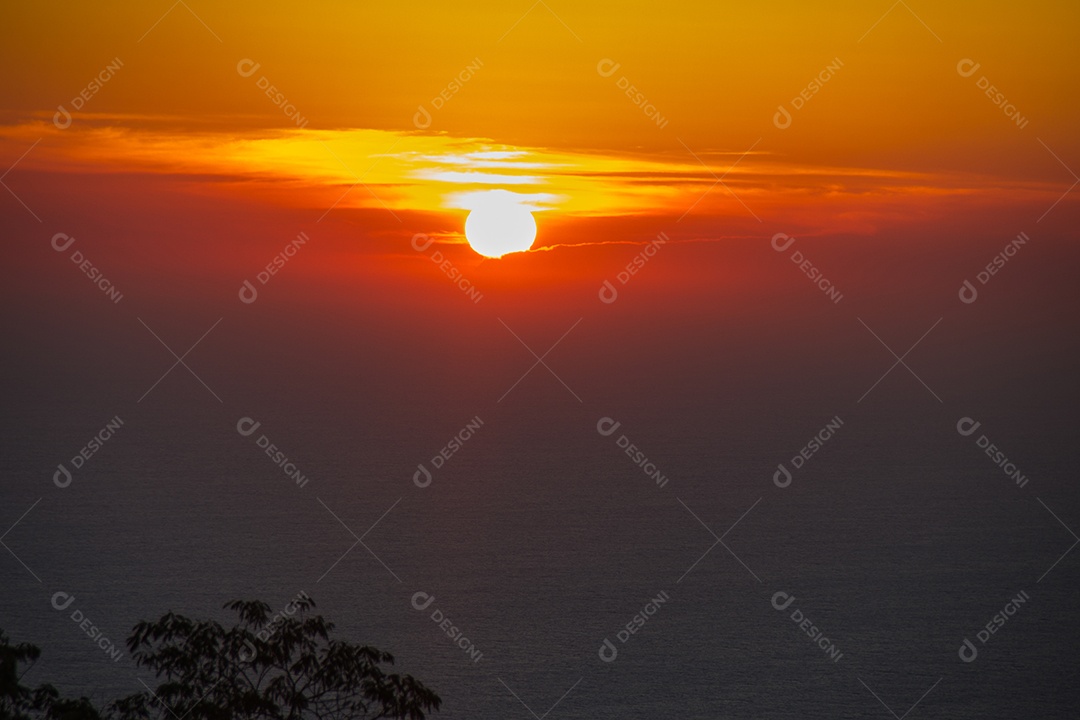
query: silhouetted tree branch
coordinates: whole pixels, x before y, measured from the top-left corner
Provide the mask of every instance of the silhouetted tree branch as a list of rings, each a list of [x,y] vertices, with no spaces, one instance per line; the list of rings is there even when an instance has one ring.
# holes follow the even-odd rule
[[[37,647],[27,643],[12,645],[4,632],[0,629],[0,720],[100,720],[100,715],[87,698],[83,697],[76,700],[62,698],[56,688],[47,683],[35,688],[24,687],[21,682],[23,676],[30,669],[40,656],[41,650]],[[25,669],[19,667],[29,663]]]
[[[440,697],[411,676],[387,673],[382,666],[394,664],[393,655],[376,649],[330,638],[334,625],[318,615],[309,614],[315,603],[305,596],[289,604],[288,611],[271,619],[271,606],[259,601],[233,601],[224,606],[238,615],[239,623],[228,629],[211,620],[197,621],[170,612],[155,622],[138,622],[126,643],[136,664],[152,670],[161,682],[155,690],[125,697],[109,706],[117,720],[327,720],[355,720],[385,718],[421,720],[441,706]]]

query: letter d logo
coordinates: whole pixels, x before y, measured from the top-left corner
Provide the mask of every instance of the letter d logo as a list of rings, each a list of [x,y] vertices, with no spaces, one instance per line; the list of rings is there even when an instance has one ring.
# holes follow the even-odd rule
[[[238,659],[242,662],[248,662],[254,659],[256,653],[256,649],[253,643],[247,639],[242,640],[243,646],[238,653]]]
[[[792,481],[792,476],[783,463],[778,465],[778,470],[774,473],[773,478],[774,484],[778,487],[783,489],[789,486]]]
[[[258,292],[254,285],[249,280],[245,280],[239,292],[239,297],[242,302],[246,304],[250,304],[256,301]]]
[[[981,422],[974,421],[973,418],[965,417],[959,420],[956,427],[959,434],[966,437],[971,435],[981,426]]]
[[[778,591],[773,596],[771,602],[774,608],[777,610],[783,611],[793,603],[795,599],[795,597],[783,591]],[[777,601],[781,599],[781,603]]]
[[[56,610],[66,610],[75,600],[74,596],[62,591],[56,593],[52,596],[51,603]]]
[[[965,78],[973,75],[981,66],[979,63],[977,63],[970,59],[961,59],[957,65],[957,70],[958,74]],[[966,67],[970,69],[965,69]]]
[[[605,280],[599,292],[599,298],[603,303],[608,304],[615,302],[618,296],[618,292],[614,285],[609,280]]]
[[[967,280],[965,280],[958,294],[961,301],[966,304],[971,304],[978,298],[978,290]]]
[[[236,67],[238,74],[246,78],[254,74],[262,65],[250,59],[243,59],[237,63]]]
[[[598,62],[597,67],[597,71],[599,75],[606,78],[612,76],[622,65],[610,59],[605,58]]]
[[[618,651],[616,647],[611,643],[609,639],[605,638],[597,653],[602,661],[608,663],[615,661],[617,657]]]
[[[72,123],[72,117],[63,105],[58,105],[58,111],[54,114],[53,123],[59,129],[67,129]]]
[[[237,432],[241,435],[246,437],[251,435],[261,426],[261,422],[256,422],[250,417],[242,417],[237,424]]]
[[[432,118],[430,114],[422,104],[418,108],[418,112],[414,114],[413,123],[419,129],[427,129],[432,123]]]
[[[792,118],[790,114],[784,106],[780,105],[778,108],[778,112],[774,114],[773,123],[779,129],[787,129],[792,124]]]
[[[56,233],[51,240],[52,247],[58,252],[62,252],[68,249],[74,241],[74,238],[64,233]]]
[[[958,654],[961,660],[966,663],[969,663],[975,660],[978,654],[976,647],[965,637],[963,644],[959,648]]]
[[[597,424],[597,430],[600,435],[605,436],[611,436],[622,424],[609,417],[602,417]]]
[[[421,488],[426,488],[431,484],[432,476],[430,472],[423,464],[419,464],[418,469],[414,474],[414,483]],[[421,481],[421,477],[425,478]]]
[[[68,487],[72,481],[72,476],[69,470],[62,464],[59,464],[56,472],[54,472],[53,480],[57,487],[62,488]]]
[[[795,240],[795,238],[791,237],[784,233],[778,233],[773,236],[771,243],[774,249],[779,252],[785,251]],[[778,244],[778,240],[785,241],[782,245]]]
[[[412,606],[417,610],[422,611],[427,609],[434,601],[434,596],[422,591],[418,591],[412,597]]]
[[[412,238],[411,243],[414,249],[419,252],[426,251],[434,241],[434,240],[424,233],[416,233]]]

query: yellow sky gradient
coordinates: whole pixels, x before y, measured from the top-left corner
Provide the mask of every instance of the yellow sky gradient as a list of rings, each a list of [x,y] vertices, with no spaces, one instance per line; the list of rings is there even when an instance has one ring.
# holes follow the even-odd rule
[[[552,150],[591,149],[684,155],[679,138],[695,149],[741,151],[761,137],[763,149],[798,163],[933,171],[959,170],[1060,179],[1050,157],[1037,149],[1036,135],[1064,156],[1080,157],[1074,129],[1080,117],[1077,104],[1080,4],[1061,2],[965,2],[952,4],[867,2],[737,4],[616,2],[475,2],[441,5],[324,3],[303,12],[283,3],[188,3],[119,2],[81,6],[55,2],[3,5],[4,25],[11,29],[0,49],[5,65],[35,70],[6,76],[2,107],[10,116],[51,109],[77,95],[108,61],[120,57],[125,67],[88,103],[88,112],[175,115],[187,122],[223,127],[288,125],[288,119],[255,84],[264,75],[315,129],[368,128],[391,131],[411,130],[418,106],[429,105],[471,61],[484,63],[434,115],[428,132]],[[966,57],[981,63],[981,70],[1031,122],[1021,133],[955,65]],[[844,67],[799,111],[791,128],[781,131],[771,123],[778,106],[790,102],[836,57]],[[625,76],[669,123],[659,130],[616,84]],[[240,77],[235,65],[248,57],[261,65],[255,77]],[[595,68],[605,58],[621,63],[617,74],[604,79]]]

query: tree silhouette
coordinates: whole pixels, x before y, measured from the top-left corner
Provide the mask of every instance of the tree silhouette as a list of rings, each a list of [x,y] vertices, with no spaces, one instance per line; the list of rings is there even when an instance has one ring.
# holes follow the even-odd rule
[[[109,714],[120,720],[337,720],[375,720],[379,718],[425,719],[425,713],[439,710],[441,698],[410,675],[387,674],[380,665],[394,663],[393,655],[373,648],[330,638],[334,625],[319,615],[309,614],[315,603],[304,594],[271,621],[271,606],[259,601],[233,601],[223,607],[236,612],[240,622],[229,630],[213,620],[198,621],[170,612],[155,622],[138,622],[126,643],[135,663],[153,671],[160,682],[155,690],[129,696],[111,704]]]
[[[12,645],[6,634],[0,629],[0,720],[100,720],[100,716],[87,698],[83,697],[76,700],[62,698],[52,685],[44,684],[34,688],[25,687],[21,683],[22,677],[42,654],[39,648],[27,643]],[[19,665],[30,665],[21,670]]]

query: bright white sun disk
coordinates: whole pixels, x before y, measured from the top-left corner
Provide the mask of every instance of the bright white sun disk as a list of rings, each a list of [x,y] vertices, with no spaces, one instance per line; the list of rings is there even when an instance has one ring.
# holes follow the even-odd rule
[[[511,200],[496,196],[489,201],[479,204],[470,211],[465,223],[465,233],[470,246],[478,253],[488,257],[497,258],[509,253],[524,251],[530,249],[536,237],[537,229],[534,217],[527,208]]]

